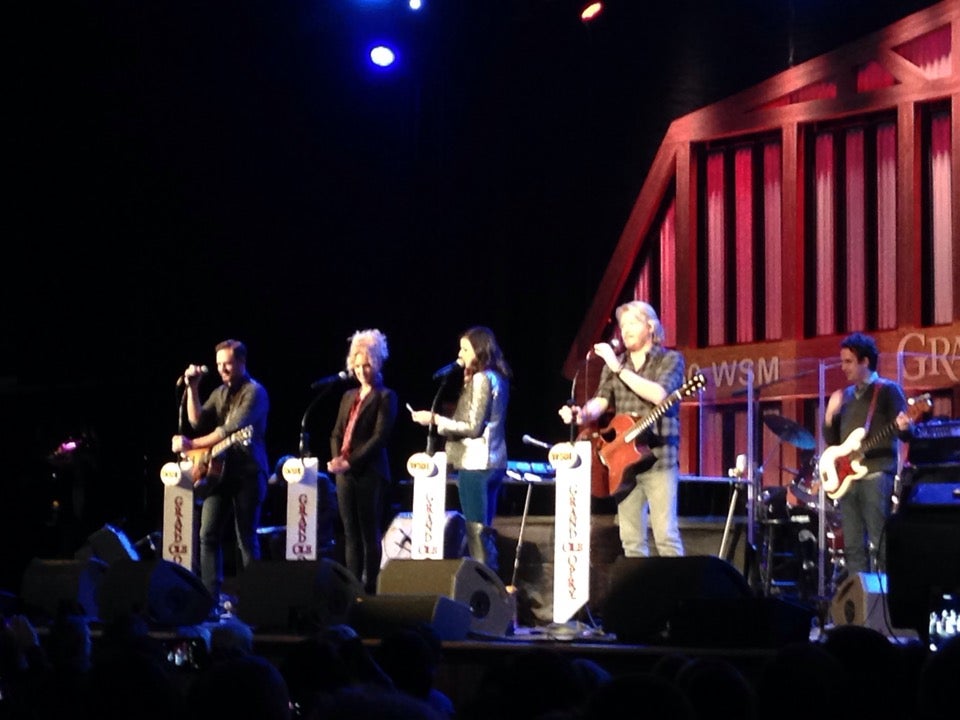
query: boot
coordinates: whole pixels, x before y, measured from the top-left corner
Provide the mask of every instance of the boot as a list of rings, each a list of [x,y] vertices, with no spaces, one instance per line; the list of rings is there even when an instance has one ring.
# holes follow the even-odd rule
[[[484,562],[487,566],[494,574],[498,574],[498,561],[497,532],[493,527],[485,526],[481,529],[480,536],[484,554]]]
[[[484,547],[482,537],[484,526],[481,522],[468,521],[466,524],[466,551],[468,556],[481,563],[485,563],[485,558]]]
[[[466,543],[469,556],[479,562],[484,564],[495,573],[498,571],[498,563],[497,534],[494,528],[487,526],[480,522],[469,521],[466,528]]]

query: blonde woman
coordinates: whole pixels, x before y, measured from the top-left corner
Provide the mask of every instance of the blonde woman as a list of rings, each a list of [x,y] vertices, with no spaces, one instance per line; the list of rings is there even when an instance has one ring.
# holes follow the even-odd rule
[[[331,436],[331,458],[326,469],[335,475],[339,511],[344,531],[344,558],[346,567],[361,581],[367,593],[375,593],[381,558],[381,540],[383,511],[391,479],[387,447],[396,418],[398,403],[396,393],[383,385],[382,368],[389,355],[386,336],[376,328],[356,332],[351,336],[346,366],[359,383],[359,387],[348,389],[342,397],[337,418]]]

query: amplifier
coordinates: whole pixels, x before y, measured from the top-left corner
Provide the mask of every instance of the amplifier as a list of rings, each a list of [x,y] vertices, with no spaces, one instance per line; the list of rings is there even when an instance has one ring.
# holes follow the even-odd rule
[[[909,445],[908,462],[913,465],[960,463],[960,419],[948,419],[944,420],[936,420],[916,425]]]
[[[902,479],[904,487],[910,487],[921,484],[931,484],[954,483],[960,482],[960,463],[931,463],[919,465],[906,465],[902,472]]]
[[[960,482],[938,482],[930,483],[923,482],[912,485],[909,489],[904,504],[913,507],[918,506],[937,507],[941,508],[948,507],[960,508]]]

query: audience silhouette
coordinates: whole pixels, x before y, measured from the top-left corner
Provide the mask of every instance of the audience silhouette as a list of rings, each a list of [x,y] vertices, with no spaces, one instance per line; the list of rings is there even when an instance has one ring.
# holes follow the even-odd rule
[[[169,639],[156,639],[144,619],[135,613],[121,614],[92,634],[89,620],[79,608],[66,606],[39,632],[28,617],[13,612],[0,617],[0,717],[16,720],[89,720],[234,717],[254,717],[260,720],[335,720],[351,718],[433,720],[479,720],[494,717],[509,720],[598,720],[622,716],[625,707],[635,707],[638,714],[694,720],[722,716],[753,720],[760,717],[760,708],[775,709],[779,720],[807,719],[812,707],[829,707],[835,714],[944,720],[956,716],[956,682],[960,675],[960,637],[954,637],[935,652],[918,641],[894,639],[868,627],[849,625],[829,628],[816,640],[784,644],[764,662],[747,670],[734,656],[698,655],[685,649],[666,650],[643,671],[611,672],[603,663],[549,646],[530,645],[504,653],[503,660],[488,665],[472,686],[453,688],[439,684],[444,647],[432,626],[399,627],[377,642],[362,640],[349,625],[329,625],[268,658],[257,653],[252,629],[237,619],[176,630],[176,643],[188,643],[196,652],[182,665],[170,661],[173,646]]]

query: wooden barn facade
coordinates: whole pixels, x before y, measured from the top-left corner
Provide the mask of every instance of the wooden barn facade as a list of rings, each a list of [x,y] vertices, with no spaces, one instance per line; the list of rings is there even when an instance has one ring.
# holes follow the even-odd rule
[[[752,88],[674,121],[664,138],[563,368],[585,396],[594,389],[599,370],[587,357],[592,343],[607,339],[615,306],[633,298],[649,301],[660,313],[669,344],[685,353],[689,373],[699,370],[707,377],[708,389],[681,405],[683,433],[681,474],[690,478],[724,478],[743,452],[766,469],[763,485],[790,485],[816,457],[780,438],[760,420],[777,413],[811,432],[822,449],[819,427],[825,395],[845,383],[837,363],[841,338],[851,331],[867,331],[877,339],[881,352],[880,374],[900,379],[909,396],[930,391],[936,417],[956,417],[960,394],[960,0],[947,0],[839,49],[796,66]]]

